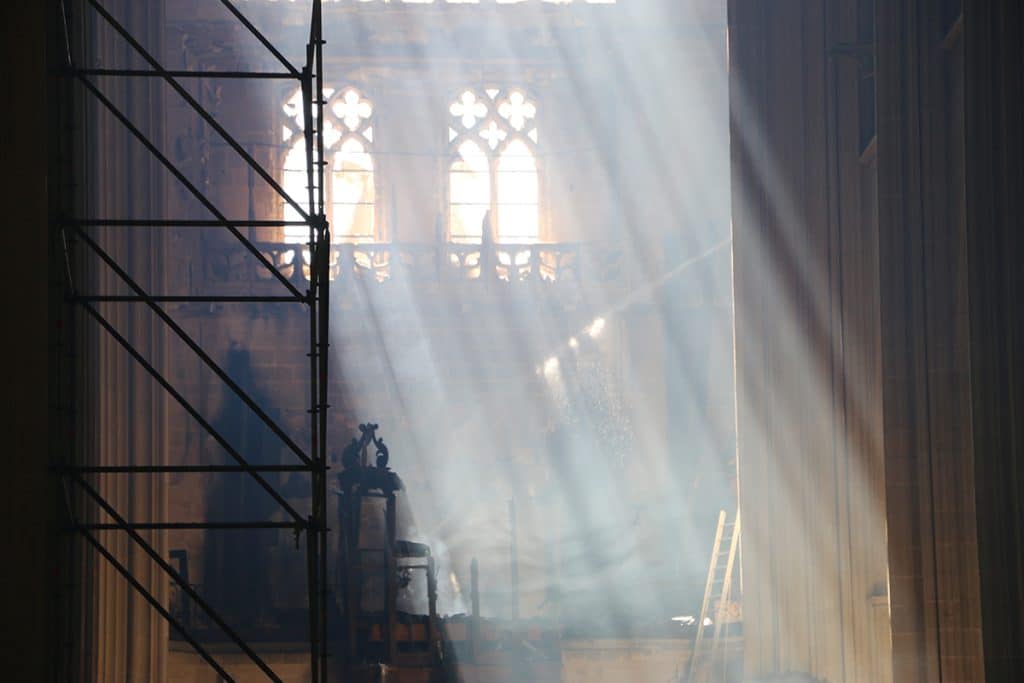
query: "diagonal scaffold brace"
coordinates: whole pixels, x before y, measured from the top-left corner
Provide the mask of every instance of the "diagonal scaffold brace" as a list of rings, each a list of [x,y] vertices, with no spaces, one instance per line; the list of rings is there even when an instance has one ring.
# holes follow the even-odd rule
[[[55,469],[64,489],[68,531],[79,537],[116,571],[226,682],[236,680],[187,623],[175,617],[150,588],[154,567],[196,605],[270,681],[282,680],[246,639],[185,580],[142,533],[174,529],[219,529],[226,530],[285,528],[305,537],[309,623],[310,678],[315,683],[327,680],[327,447],[330,231],[325,212],[323,110],[325,104],[323,66],[324,37],[321,0],[312,0],[309,35],[303,66],[294,66],[231,0],[218,0],[234,19],[274,57],[282,71],[168,70],[100,0],[77,0],[76,8],[110,27],[148,68],[112,68],[74,63],[73,54],[88,54],[84,29],[76,34],[69,10],[73,0],[57,0],[67,54],[61,77],[120,124],[168,176],[184,187],[190,200],[210,218],[169,219],[161,215],[119,216],[83,216],[71,211],[58,222],[59,243],[63,252],[65,300],[121,349],[233,459],[232,465],[113,464],[100,453],[98,462],[70,454]],[[299,445],[174,319],[162,304],[175,303],[295,303],[308,309],[310,378],[308,451]],[[132,119],[132,114],[115,104],[102,87],[113,79],[162,80],[300,219],[230,219]],[[105,248],[91,230],[99,227],[155,230],[187,227],[224,229],[285,289],[275,296],[150,293],[130,276],[127,266],[119,262],[117,253]],[[192,78],[250,80],[294,80],[301,88],[308,195],[302,199],[289,195],[271,172],[264,168],[180,82]],[[219,431],[199,407],[188,401],[161,370],[103,312],[102,305],[144,305],[167,331],[194,353],[205,367],[295,456],[292,464],[255,465]],[[235,473],[249,476],[277,503],[286,521],[254,520],[207,522],[188,520],[134,520],[118,511],[95,481],[106,475],[146,476],[177,472],[198,474]],[[304,293],[272,264],[242,230],[288,225],[309,227],[309,288]],[[264,475],[274,472],[296,472],[309,474],[311,513],[302,516]],[[81,283],[89,280],[74,271],[87,258],[108,269],[131,294],[81,291]],[[118,557],[98,534],[123,534],[151,563],[143,568]],[[87,121],[74,119],[82,113],[71,111],[70,137],[83,134]],[[107,150],[96,146],[90,152],[101,156]]]

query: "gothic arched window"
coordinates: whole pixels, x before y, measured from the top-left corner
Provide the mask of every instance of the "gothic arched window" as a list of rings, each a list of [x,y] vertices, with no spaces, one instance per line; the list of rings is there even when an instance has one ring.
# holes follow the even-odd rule
[[[324,148],[327,161],[325,196],[326,210],[334,242],[376,240],[375,217],[376,192],[372,152],[373,132],[372,123],[373,105],[357,88],[349,87],[340,90],[324,89],[327,104],[324,110]],[[301,205],[305,205],[308,197],[301,93],[295,92],[284,104],[285,122],[282,127],[283,142],[289,146],[282,165],[282,188]],[[308,241],[308,228],[304,226],[284,226],[285,242],[299,243]],[[283,219],[296,221],[299,217],[294,209],[283,201]]]
[[[496,242],[533,243],[540,238],[539,179],[536,158],[537,129],[535,124],[536,106],[522,90],[489,88],[481,92],[470,89],[462,91],[450,106],[449,140],[452,159],[449,169],[449,238],[455,242],[476,242],[481,240],[485,217],[489,211],[491,228]]]

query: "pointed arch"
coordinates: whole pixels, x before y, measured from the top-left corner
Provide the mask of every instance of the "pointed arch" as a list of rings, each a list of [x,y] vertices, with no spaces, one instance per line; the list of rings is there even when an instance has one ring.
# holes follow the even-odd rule
[[[457,157],[452,163],[449,170],[449,237],[454,242],[479,242],[482,237],[482,226],[485,214],[491,209],[491,183],[490,160],[480,145],[472,139],[468,139],[459,144]]]
[[[282,172],[281,185],[285,192],[304,208],[308,197],[307,187],[308,179],[307,173],[305,144],[301,135],[294,135],[287,141],[292,142],[285,156],[282,166]],[[309,239],[309,228],[304,225],[286,225],[283,229],[284,243],[306,243]],[[286,221],[299,221],[301,217],[293,207],[282,199],[282,219]]]
[[[334,154],[331,175],[331,186],[329,194],[332,234],[336,235],[335,240],[363,240],[372,241],[375,237],[375,204],[376,196],[373,159],[364,142],[355,136],[349,136],[344,139]]]
[[[516,138],[506,145],[497,159],[495,184],[496,188],[496,224],[501,241],[531,243],[539,240],[539,184],[536,159],[530,147],[522,139]]]

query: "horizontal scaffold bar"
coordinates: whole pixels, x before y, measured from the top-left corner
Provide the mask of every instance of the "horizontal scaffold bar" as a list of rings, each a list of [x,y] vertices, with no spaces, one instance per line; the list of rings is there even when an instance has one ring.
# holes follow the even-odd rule
[[[184,303],[308,303],[308,298],[304,297],[284,296],[230,295],[199,295],[166,296],[156,295],[147,297],[127,295],[81,295],[72,298],[76,301],[99,302],[145,302]]]
[[[134,474],[139,473],[241,473],[252,472],[309,472],[321,469],[318,464],[307,465],[298,464],[290,465],[251,465],[244,467],[237,465],[135,465],[113,466],[85,466],[60,468],[64,471],[82,473]]]
[[[309,226],[311,222],[300,220],[240,220],[228,219],[146,219],[142,218],[132,219],[92,218],[87,219],[77,218],[65,219],[63,224],[77,226],[130,227],[268,227]]]
[[[155,77],[162,78],[167,75],[178,78],[211,78],[234,79],[286,79],[297,80],[301,79],[301,74],[294,74],[281,72],[216,70],[210,71],[182,70],[165,70],[161,72],[144,69],[85,68],[72,70],[78,74],[97,76]]]
[[[101,530],[123,530],[127,528],[140,530],[213,530],[276,529],[305,529],[310,527],[309,523],[299,522],[274,522],[260,521],[242,522],[130,522],[125,524],[109,523],[76,524],[76,529]]]

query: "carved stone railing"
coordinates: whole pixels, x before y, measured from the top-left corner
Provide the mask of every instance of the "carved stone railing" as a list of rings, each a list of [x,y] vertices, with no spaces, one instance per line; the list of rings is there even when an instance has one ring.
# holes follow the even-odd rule
[[[619,282],[625,277],[623,249],[617,246],[576,242],[570,243],[504,244],[344,243],[334,245],[331,254],[331,279],[338,285],[357,280],[380,283],[401,279],[416,282],[452,283],[488,280],[509,283],[574,283],[578,285]],[[209,282],[248,283],[272,282],[272,275],[239,247],[212,247],[205,252],[205,276]],[[255,247],[291,281],[304,286],[308,277],[308,249],[302,244],[257,242]]]

